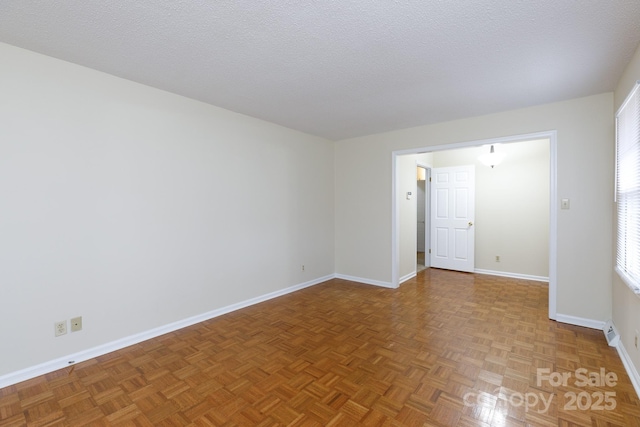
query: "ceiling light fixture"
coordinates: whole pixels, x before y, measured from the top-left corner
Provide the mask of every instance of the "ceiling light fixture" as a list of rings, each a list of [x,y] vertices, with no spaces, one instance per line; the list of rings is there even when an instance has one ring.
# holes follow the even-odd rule
[[[489,153],[479,156],[479,161],[483,163],[483,164],[492,168],[497,165],[501,163],[505,156],[505,153],[499,153],[495,152],[494,145],[491,145]]]

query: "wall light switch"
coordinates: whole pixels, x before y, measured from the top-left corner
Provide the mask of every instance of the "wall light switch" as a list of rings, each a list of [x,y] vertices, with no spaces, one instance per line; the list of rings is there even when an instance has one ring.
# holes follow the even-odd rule
[[[566,198],[562,198],[564,199],[561,199],[561,209],[567,210],[570,209],[570,199]]]
[[[412,192],[407,192],[406,197],[407,200],[411,200],[412,194]]]

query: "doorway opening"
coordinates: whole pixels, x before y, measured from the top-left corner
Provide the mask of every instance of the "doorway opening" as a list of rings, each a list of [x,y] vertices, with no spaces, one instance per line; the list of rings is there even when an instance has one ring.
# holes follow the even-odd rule
[[[416,168],[417,176],[416,190],[417,206],[417,211],[416,215],[417,219],[416,230],[417,251],[416,256],[416,273],[430,267],[430,239],[429,235],[430,227],[429,215],[430,193],[429,181],[431,176],[429,167],[418,163]]]
[[[432,146],[392,152],[392,283],[392,287],[398,287],[401,282],[401,276],[408,276],[406,271],[408,267],[405,260],[401,271],[400,266],[401,260],[400,256],[401,252],[405,254],[402,259],[408,254],[405,243],[401,251],[401,235],[406,239],[407,233],[401,234],[401,205],[405,208],[404,194],[406,182],[400,175],[402,168],[400,160],[408,155],[420,155],[463,148],[477,147],[539,140],[545,140],[548,150],[548,237],[548,249],[547,253],[548,257],[549,309],[549,318],[556,320],[557,262],[557,179],[557,168],[556,164],[557,140],[556,131],[546,131],[537,133],[498,138]],[[505,263],[504,259],[492,254],[492,261]]]

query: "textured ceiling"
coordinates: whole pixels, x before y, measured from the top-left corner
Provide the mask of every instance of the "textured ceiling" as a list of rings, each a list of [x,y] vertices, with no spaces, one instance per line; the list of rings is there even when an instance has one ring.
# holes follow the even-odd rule
[[[611,91],[640,41],[640,0],[502,0],[468,1],[444,0],[148,0],[126,1],[70,0],[1,0],[0,5],[0,41],[65,60],[333,140],[478,115]]]

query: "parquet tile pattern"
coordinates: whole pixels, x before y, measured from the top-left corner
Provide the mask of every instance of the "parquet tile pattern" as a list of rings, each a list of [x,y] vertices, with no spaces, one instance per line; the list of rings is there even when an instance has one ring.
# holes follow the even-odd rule
[[[614,348],[608,347],[601,331],[560,324],[547,319],[547,286],[537,283],[491,276],[427,269],[395,291],[336,279],[114,352],[90,361],[0,390],[0,426],[381,426],[640,426],[640,402]],[[617,375],[616,385],[577,385],[575,371],[580,369]],[[600,393],[610,393],[602,408],[594,407]],[[541,382],[536,369],[547,369],[550,376]],[[571,376],[568,382],[552,384],[563,373]],[[570,406],[571,392],[580,397]]]

